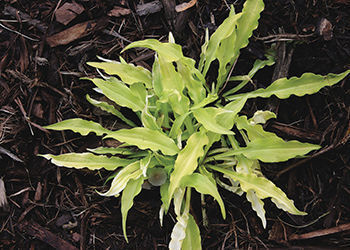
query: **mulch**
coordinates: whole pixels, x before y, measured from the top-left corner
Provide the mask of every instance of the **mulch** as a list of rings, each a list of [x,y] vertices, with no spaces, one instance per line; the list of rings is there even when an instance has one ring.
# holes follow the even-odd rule
[[[185,55],[198,59],[206,28],[212,33],[228,14],[231,3],[239,12],[244,1],[199,1],[193,6],[180,5],[187,1],[141,1],[131,0],[103,1],[99,0],[51,1],[2,0],[0,7],[0,176],[6,189],[8,205],[0,208],[0,249],[162,249],[167,247],[174,222],[174,214],[171,210],[160,227],[158,216],[160,206],[159,190],[145,190],[136,198],[133,209],[129,212],[127,226],[129,243],[125,242],[121,228],[120,202],[118,198],[101,197],[95,191],[101,189],[109,173],[59,168],[35,155],[42,153],[82,152],[89,148],[101,145],[101,139],[93,135],[82,138],[69,131],[59,132],[48,131],[42,127],[64,119],[78,117],[98,121],[108,128],[116,124],[113,118],[93,108],[85,99],[86,93],[93,93],[92,84],[78,78],[98,74],[85,62],[97,60],[96,55],[118,60],[121,50],[130,42],[152,37],[164,41],[171,30],[177,42],[182,45]],[[287,100],[253,100],[243,109],[249,116],[259,109],[270,109],[278,112],[278,119],[268,124],[267,129],[285,138],[320,144],[322,149],[306,158],[294,159],[282,164],[262,164],[262,172],[293,199],[297,207],[309,214],[303,217],[286,214],[267,201],[265,207],[268,223],[267,229],[263,229],[259,220],[245,199],[221,189],[228,215],[226,220],[222,219],[217,205],[209,196],[205,202],[210,226],[201,228],[203,249],[260,248],[279,247],[319,249],[350,246],[350,97],[349,78],[334,86],[322,89],[318,94],[302,97],[292,97]],[[259,72],[254,82],[258,87],[266,86],[274,79],[286,76],[299,76],[305,72],[324,74],[341,72],[350,67],[350,0],[311,0],[279,1],[265,0],[266,7],[249,46],[242,51],[234,73],[246,73],[256,58],[262,57],[264,50],[273,44],[277,45],[278,57],[276,66]],[[125,60],[150,69],[154,54],[148,50],[131,50],[121,54]],[[191,206],[196,220],[201,225],[200,198],[196,195]],[[105,141],[106,145],[112,146],[114,141]]]

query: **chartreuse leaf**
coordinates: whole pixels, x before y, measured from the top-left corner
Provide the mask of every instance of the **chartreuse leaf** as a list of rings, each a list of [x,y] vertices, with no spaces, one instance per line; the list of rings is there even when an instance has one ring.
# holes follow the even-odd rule
[[[175,191],[180,185],[182,178],[187,175],[191,175],[196,169],[198,165],[198,159],[204,155],[203,147],[209,142],[208,138],[206,135],[204,129],[191,135],[188,140],[186,146],[178,154],[178,156],[175,162],[174,169],[170,177],[169,194],[169,203]]]
[[[263,199],[271,197],[271,198],[274,203],[278,202],[280,208],[289,213],[297,215],[305,215],[306,213],[298,210],[294,205],[293,201],[287,198],[286,194],[280,189],[277,187],[269,180],[264,177],[259,177],[254,174],[244,173],[239,173],[232,170],[219,167],[210,164],[210,168],[217,171],[222,173],[227,176],[235,180],[240,182],[242,190],[246,192],[250,190],[254,190],[256,194],[259,199]]]
[[[92,98],[88,95],[86,95],[86,98],[88,102],[97,107],[101,109],[114,115],[123,121],[127,124],[132,127],[136,127],[135,123],[128,119],[118,110],[112,105],[111,105],[106,102],[99,101]]]
[[[183,93],[184,88],[185,86],[181,74],[175,70],[175,68],[172,62],[166,62],[163,57],[159,55],[155,60],[153,67],[153,84],[155,92],[160,99],[159,102],[168,102],[171,106],[174,112],[180,115],[186,113],[189,108],[189,100]]]
[[[86,79],[91,80],[98,88],[102,90],[103,94],[108,98],[113,101],[117,104],[121,106],[130,108],[131,109],[136,112],[136,111],[140,111],[144,108],[145,104],[145,100],[143,100],[138,96],[134,95],[132,91],[122,82],[115,78],[112,77],[107,80],[105,80],[98,78],[88,79],[90,78],[83,78]]]
[[[202,194],[206,195],[210,195],[217,201],[220,206],[221,212],[224,219],[226,218],[225,207],[223,201],[217,189],[217,188],[216,184],[211,181],[207,176],[199,173],[193,173],[192,175],[188,175],[183,177],[181,181],[181,185],[185,187],[191,187],[196,189],[196,191]]]
[[[119,141],[128,143],[130,145],[134,145],[141,149],[150,149],[154,151],[160,150],[163,154],[168,155],[175,155],[179,150],[174,141],[162,132],[142,127],[136,127],[138,128],[126,129],[122,129],[110,133],[103,138],[113,138]]]
[[[301,156],[306,154],[313,150],[317,150],[321,147],[318,145],[307,143],[302,143],[296,140],[290,141],[286,141],[276,136],[275,137],[259,138],[247,143],[247,147],[236,149],[238,150],[230,150],[220,155],[230,156],[242,154],[250,159],[257,159],[263,162],[279,162],[286,161],[297,156]]]
[[[219,67],[218,71],[217,84],[216,89],[218,90],[227,79],[227,76],[231,68],[231,65],[235,62],[233,61],[235,54],[229,52],[233,52],[232,47],[234,46],[236,39],[236,32],[234,29],[233,31],[230,35],[230,36],[221,41],[220,45],[217,49],[217,51],[216,56],[219,62]],[[240,15],[235,15],[236,19],[234,20],[237,21],[239,16]],[[235,29],[236,25],[236,24],[232,25]]]
[[[160,193],[161,197],[162,205],[166,213],[170,205],[169,203],[170,199],[169,198],[169,185],[170,183],[168,179],[160,188]],[[162,223],[161,224],[162,226]]]
[[[274,82],[268,87],[264,89],[261,88],[251,92],[244,94],[234,95],[227,98],[230,100],[241,98],[244,96],[250,98],[254,98],[258,97],[267,98],[274,95],[281,99],[286,99],[292,95],[301,96],[308,94],[312,94],[318,92],[322,88],[327,86],[331,86],[337,83],[346,77],[350,72],[350,70],[348,70],[339,74],[335,74],[331,73],[324,76],[311,73],[304,73],[301,77],[283,78],[279,79]]]
[[[191,107],[191,110],[193,110],[201,108],[217,100],[218,99],[218,95],[215,93],[209,93],[203,100],[196,104]]]
[[[97,147],[99,148],[90,149],[88,148],[87,150],[96,154],[107,154],[118,155],[116,154],[125,155],[130,155],[135,153],[135,150],[131,150],[130,148],[122,147],[116,147],[118,148],[112,147]]]
[[[203,127],[210,131],[220,134],[235,134],[228,128],[224,127],[219,124],[217,120],[217,116],[224,113],[230,116],[230,111],[219,108],[211,107],[207,107],[209,108],[203,108],[197,109],[192,111],[194,116],[197,120],[197,121],[203,125]],[[233,126],[233,121],[232,124]]]
[[[239,100],[232,101],[223,107],[223,109],[228,111],[230,112],[225,112],[221,114],[219,114],[216,118],[218,122],[218,123],[226,128],[231,129],[233,126],[235,119],[235,118],[240,111],[241,111],[244,106],[246,102],[247,98],[240,98],[242,99],[237,99]]]
[[[258,21],[260,17],[260,13],[264,10],[264,4],[263,0],[248,0],[245,1],[241,15],[237,22],[236,34],[236,38],[235,43],[233,50],[235,55],[234,58],[237,58],[239,54],[239,50],[247,46],[249,38],[251,37],[253,32],[258,26]]]
[[[266,228],[266,220],[264,207],[264,203],[256,194],[254,190],[249,190],[246,192],[246,196],[247,200],[251,203],[253,209],[257,214],[261,220],[264,228]]]
[[[96,68],[103,69],[107,74],[111,75],[115,75],[119,76],[121,80],[125,83],[130,84],[132,84],[140,82],[145,84],[147,88],[151,88],[152,86],[152,81],[151,72],[144,68],[140,66],[136,66],[132,64],[126,64],[115,61],[110,61],[112,62],[89,62],[87,63],[88,65]]]
[[[126,231],[126,223],[128,212],[133,205],[133,199],[140,193],[144,180],[141,176],[141,178],[129,180],[122,193],[121,202],[122,223],[122,226],[124,237],[128,243],[128,241]]]
[[[235,62],[238,58],[240,49],[245,48],[248,44],[248,40],[251,36],[253,32],[258,26],[258,22],[260,15],[264,8],[263,0],[247,0],[244,5],[241,13],[234,16],[239,18],[235,20],[233,27],[235,30],[230,36],[221,42],[220,47],[218,47],[217,57],[220,63],[217,86],[218,90],[226,80],[227,75],[231,67]],[[230,53],[227,52],[230,51]]]
[[[166,62],[171,62],[180,60],[183,56],[182,49],[180,45],[173,43],[163,43],[157,40],[153,39],[145,39],[147,40],[137,41],[132,43],[125,47],[122,52],[123,52],[129,49],[138,47],[142,47],[151,49],[155,51],[162,57],[163,57]]]
[[[192,215],[190,214],[188,214],[188,218],[186,230],[186,236],[182,243],[182,249],[185,250],[194,250],[194,249],[198,250],[202,249],[201,246],[201,240],[200,231]]]
[[[235,15],[237,14],[234,13],[234,9],[232,8],[229,15],[217,29],[210,38],[206,47],[202,52],[199,64],[199,68],[202,72],[202,73],[205,77],[207,73],[211,62],[218,58],[217,56],[217,52],[223,40],[231,36],[233,32],[235,32],[236,23],[238,19],[240,16],[240,14]],[[228,50],[227,53],[231,53]]]
[[[154,130],[157,130],[161,131],[161,129],[159,125],[157,123],[156,119],[149,110],[149,103],[148,98],[147,96],[146,103],[146,104],[143,110],[142,109],[141,117],[141,121],[144,127]]]
[[[249,119],[250,124],[254,125],[257,124],[265,124],[267,120],[274,118],[276,118],[276,114],[270,111],[265,111],[260,110],[256,111],[251,119]]]
[[[181,127],[183,124],[185,120],[190,113],[191,112],[187,112],[177,117],[173,123],[171,129],[169,133],[169,137],[176,139],[179,133],[182,132]]]
[[[136,180],[140,178],[144,178],[142,176],[142,170],[140,166],[140,161],[136,161],[128,165],[119,171],[117,175],[113,178],[110,189],[107,192],[103,193],[98,192],[100,195],[105,196],[119,196],[120,192],[122,192],[130,180]]]
[[[104,168],[111,171],[117,169],[118,167],[122,167],[127,165],[134,161],[134,160],[123,159],[118,157],[109,157],[101,155],[95,155],[91,153],[65,153],[67,154],[55,155],[49,154],[39,155],[49,160],[56,165],[71,168],[81,169],[82,168],[88,168],[91,170],[96,170]]]
[[[236,124],[238,129],[240,130],[244,129],[247,132],[249,140],[253,140],[261,138],[273,137],[277,137],[277,135],[271,132],[268,132],[263,129],[262,125],[258,124],[253,124],[248,121],[246,116],[239,116],[235,121]]]
[[[98,123],[92,121],[88,121],[80,118],[72,118],[74,119],[69,119],[53,124],[43,127],[47,129],[62,131],[60,130],[71,130],[84,136],[87,135],[92,132],[99,136],[101,136],[104,134],[110,133],[111,131],[105,128],[104,128]]]
[[[195,61],[192,59],[187,57],[185,57],[180,60],[181,61],[177,61],[177,70],[180,74],[181,75],[187,89],[188,89],[188,93],[191,98],[195,104],[199,103],[204,99],[206,95],[206,91],[205,86],[206,82],[204,77],[199,70],[195,68]]]

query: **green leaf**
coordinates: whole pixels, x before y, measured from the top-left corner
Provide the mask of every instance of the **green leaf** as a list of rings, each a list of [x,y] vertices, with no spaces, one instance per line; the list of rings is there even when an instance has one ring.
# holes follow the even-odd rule
[[[216,184],[211,181],[206,175],[203,175],[199,173],[193,173],[192,175],[188,175],[183,177],[181,181],[181,185],[185,187],[192,187],[196,189],[196,191],[202,194],[206,195],[210,195],[217,201],[220,206],[221,212],[224,219],[226,218],[225,207],[223,201],[217,189],[217,188]]]
[[[49,160],[54,164],[58,166],[62,166],[64,167],[80,169],[85,167],[91,170],[97,170],[103,168],[110,171],[117,169],[118,167],[122,167],[127,165],[134,161],[134,160],[123,159],[118,157],[109,157],[101,155],[95,155],[91,153],[68,153],[64,154],[58,155],[53,155],[49,154],[39,155]]]
[[[97,78],[91,79],[87,78],[83,78],[86,79],[90,80],[99,88],[100,88],[105,96],[116,103],[117,104],[121,106],[130,108],[131,109],[136,112],[136,111],[140,111],[144,108],[145,104],[145,100],[143,100],[138,96],[134,95],[132,91],[122,82],[112,77],[107,80],[105,80]]]
[[[107,192],[103,193],[97,192],[102,196],[119,196],[120,192],[122,192],[130,180],[136,180],[140,178],[143,179],[142,174],[142,170],[140,167],[140,161],[136,161],[128,165],[119,171],[117,175],[114,178],[111,184],[110,188]]]
[[[248,173],[239,173],[232,170],[227,169],[220,167],[218,167],[211,165],[211,168],[228,176],[235,180],[240,182],[242,190],[246,192],[250,190],[254,190],[259,199],[263,199],[271,197],[272,201],[277,202],[280,204],[279,208],[281,208],[285,211],[297,215],[305,215],[306,213],[298,210],[294,205],[293,201],[287,198],[286,194],[280,189],[277,187],[269,180],[264,177],[259,177],[254,174]]]
[[[207,108],[203,108],[197,109],[192,111],[194,116],[200,124],[201,123],[207,130],[220,134],[235,134],[228,128],[224,127],[219,124],[217,120],[217,116],[221,114],[222,115],[224,114],[231,117],[231,111],[213,107],[209,107]],[[233,126],[233,121],[232,124]]]
[[[185,148],[180,151],[174,165],[174,170],[170,177],[169,194],[169,203],[175,191],[180,185],[181,180],[184,176],[192,174],[196,169],[198,165],[198,159],[204,155],[203,147],[209,142],[208,138],[202,130],[201,132],[197,132],[191,135],[187,142]]]
[[[219,124],[225,127],[230,129],[232,128],[236,117],[239,112],[241,111],[245,104],[247,100],[247,98],[240,98],[242,99],[237,99],[239,100],[232,101],[223,107],[224,110],[228,110],[230,112],[226,112],[218,115],[216,118]]]
[[[297,156],[301,156],[306,154],[313,150],[317,150],[321,146],[308,143],[302,143],[298,141],[285,141],[278,137],[269,137],[267,138],[259,138],[248,143],[247,147],[241,148],[237,150],[231,150],[225,153],[221,154],[221,156],[237,155],[242,154],[250,159],[257,159],[264,162],[279,162],[286,161]]]
[[[217,52],[220,47],[220,45],[225,39],[230,37],[235,30],[236,24],[237,21],[240,16],[240,14],[235,15],[234,10],[233,8],[232,8],[228,18],[226,18],[213,34],[208,42],[208,45],[204,47],[204,51],[202,46],[202,52],[200,61],[199,65],[200,65],[199,69],[201,70],[203,75],[206,76],[207,73],[210,66],[211,62],[218,58]],[[229,46],[225,44],[226,45],[225,47]],[[228,50],[227,53],[229,53]],[[232,46],[234,45],[233,43]]]
[[[264,228],[266,228],[266,220],[264,207],[264,203],[256,194],[254,190],[248,190],[246,194],[246,195],[247,200],[251,203],[253,209],[257,214],[261,220]]]
[[[119,76],[121,80],[125,83],[129,84],[133,85],[132,84],[140,82],[145,84],[147,88],[151,88],[152,86],[152,81],[151,72],[144,68],[140,66],[136,66],[132,64],[126,64],[115,61],[110,61],[112,62],[89,62],[87,63],[88,65],[96,68],[103,69],[107,74],[111,75],[115,75]]]
[[[169,133],[169,137],[176,139],[178,135],[181,131],[181,126],[182,126],[184,122],[187,117],[191,112],[187,112],[177,117],[174,122]]]
[[[72,118],[74,119],[69,119],[53,124],[44,127],[44,128],[52,130],[59,130],[57,131],[66,130],[71,130],[84,136],[87,135],[92,132],[99,136],[101,136],[105,134],[112,132],[111,131],[105,128],[104,128],[98,123],[92,121],[88,121],[80,118]]]
[[[241,130],[243,129],[247,131],[248,137],[251,141],[261,138],[273,137],[277,137],[277,135],[271,132],[268,132],[263,129],[262,125],[258,124],[253,124],[248,121],[246,116],[239,116],[235,121],[238,129]]]
[[[191,98],[195,104],[200,103],[206,96],[206,91],[205,86],[206,82],[204,77],[199,70],[195,68],[195,62],[192,58],[184,57],[183,59],[177,62],[177,70],[180,74],[182,78],[186,88],[188,89],[188,93]]]
[[[124,237],[127,242],[128,242],[126,231],[126,223],[128,212],[133,205],[133,201],[135,197],[139,194],[142,188],[142,183],[143,185],[144,180],[143,178],[139,178],[135,180],[131,179],[131,181],[130,179],[123,191],[121,199],[121,205],[122,221],[122,225]]]
[[[265,111],[260,110],[256,111],[251,119],[249,119],[250,124],[254,125],[257,124],[265,124],[267,120],[274,118],[276,118],[276,114],[270,111]]]
[[[160,188],[160,192],[162,204],[164,206],[165,210],[165,212],[167,212],[167,208],[168,209],[170,205],[169,200],[170,202],[169,195],[169,185],[170,183],[168,179]]]
[[[217,94],[209,93],[205,98],[198,103],[192,106],[191,109],[192,110],[198,109],[203,107],[217,100],[218,98]]]
[[[136,127],[135,123],[128,119],[118,110],[112,105],[111,105],[106,102],[104,102],[93,99],[88,95],[86,95],[86,98],[88,102],[97,107],[101,109],[114,115],[123,121],[127,124],[132,127]]]
[[[240,17],[237,22],[236,37],[237,37],[235,41],[234,50],[235,57],[238,57],[239,51],[241,49],[247,46],[249,41],[248,41],[250,37],[251,37],[253,32],[258,26],[258,21],[260,17],[260,13],[262,12],[264,8],[264,4],[263,0],[246,0],[244,4],[242,12]]]
[[[134,145],[141,149],[150,149],[154,151],[160,150],[163,154],[168,155],[175,155],[179,150],[174,141],[162,132],[141,127],[129,129],[121,129],[117,131],[109,133],[105,138],[113,138],[119,141],[128,143],[130,145]]]
[[[201,238],[199,229],[192,215],[190,214],[189,213],[188,218],[186,230],[186,236],[182,243],[182,249],[185,250],[198,250],[202,249],[201,246]]]
[[[219,89],[224,83],[227,79],[227,76],[231,68],[231,67],[234,63],[234,59],[235,54],[229,52],[235,51],[231,49],[234,45],[236,40],[236,31],[234,30],[229,37],[228,37],[221,41],[220,45],[217,49],[217,51],[216,55],[219,62],[219,67],[218,71],[217,84],[216,89],[219,90]],[[234,26],[235,29],[236,24],[236,22],[233,26]],[[240,16],[236,15],[237,19]],[[234,20],[237,21],[238,19]]]
[[[181,74],[175,70],[173,63],[167,62],[160,56],[158,58],[156,55],[155,60],[153,67],[153,84],[156,95],[160,98],[160,102],[166,102],[170,104],[174,112],[180,115],[188,112],[190,100],[183,94],[183,92],[185,85],[182,78]]]
[[[143,110],[142,109],[141,117],[141,121],[144,127],[154,130],[158,130],[161,131],[161,129],[159,125],[157,123],[156,119],[150,112],[148,106],[149,106],[148,101],[148,97],[146,103],[146,104]]]
[[[128,155],[135,154],[135,151],[130,149],[131,148],[121,147],[100,147],[92,149],[87,148],[87,150],[93,153],[98,154],[107,154],[118,155],[116,154],[124,155]]]
[[[324,76],[311,73],[304,73],[301,77],[283,78],[277,80],[265,89],[261,88],[251,92],[250,93],[235,95],[228,97],[229,100],[240,98],[243,96],[250,98],[260,97],[267,98],[274,95],[281,99],[286,99],[292,95],[301,96],[308,94],[312,94],[318,92],[322,88],[327,86],[331,86],[337,83],[346,77],[350,73],[350,69],[344,72],[339,74],[329,74]]]
[[[123,52],[129,49],[138,47],[142,47],[151,49],[157,52],[160,56],[164,58],[165,61],[170,62],[177,61],[184,57],[183,56],[182,49],[180,45],[173,43],[163,43],[157,40],[153,39],[145,39],[147,40],[137,41],[132,43],[125,47],[122,51]]]

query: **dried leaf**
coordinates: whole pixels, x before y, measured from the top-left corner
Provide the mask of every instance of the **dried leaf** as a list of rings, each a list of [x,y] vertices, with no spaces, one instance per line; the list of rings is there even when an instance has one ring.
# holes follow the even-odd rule
[[[87,36],[92,30],[96,25],[96,22],[92,21],[88,21],[86,22],[77,24],[67,29],[53,35],[47,38],[46,40],[50,47],[55,47],[61,45],[65,45],[70,43],[80,38]]]

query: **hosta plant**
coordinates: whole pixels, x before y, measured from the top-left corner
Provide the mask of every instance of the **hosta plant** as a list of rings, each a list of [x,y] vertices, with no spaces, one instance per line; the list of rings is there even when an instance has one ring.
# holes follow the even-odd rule
[[[101,78],[90,79],[96,86],[97,93],[104,95],[118,106],[124,107],[135,113],[137,118],[131,119],[110,103],[93,99],[87,94],[87,100],[92,104],[116,116],[117,122],[126,123],[128,128],[112,131],[95,122],[78,118],[66,120],[45,127],[54,130],[71,130],[84,136],[92,132],[103,139],[112,138],[122,143],[118,148],[102,147],[90,149],[85,153],[69,153],[58,155],[45,154],[41,155],[56,165],[73,168],[105,169],[111,172],[111,182],[109,190],[100,194],[104,196],[121,196],[122,228],[127,241],[126,222],[128,212],[133,205],[133,200],[141,191],[144,183],[159,187],[162,203],[159,214],[161,220],[172,204],[177,220],[171,235],[169,249],[199,249],[201,245],[200,231],[194,218],[190,213],[191,197],[194,190],[202,195],[211,195],[217,202],[224,219],[225,207],[219,192],[218,185],[239,195],[244,194],[261,220],[263,226],[266,227],[264,199],[269,198],[279,208],[294,215],[304,215],[287,196],[282,190],[264,176],[260,169],[260,162],[270,163],[287,161],[292,158],[305,155],[313,150],[318,150],[320,146],[293,140],[287,141],[270,132],[265,131],[262,125],[269,119],[277,117],[271,111],[258,111],[251,117],[239,114],[247,100],[256,97],[267,98],[274,95],[281,99],[285,99],[293,95],[301,96],[314,93],[326,86],[330,86],[337,83],[349,74],[350,70],[338,74],[318,75],[307,72],[300,77],[285,78],[279,79],[268,86],[248,93],[238,93],[254,76],[257,71],[264,67],[273,65],[274,61],[273,53],[267,53],[264,60],[257,59],[247,75],[235,76],[230,75],[242,48],[246,47],[254,29],[258,27],[258,20],[264,8],[263,0],[246,0],[242,12],[236,14],[232,6],[229,15],[210,37],[207,33],[198,65],[194,60],[183,55],[181,46],[176,43],[170,33],[168,42],[164,43],[151,39],[135,42],[127,46],[123,51],[137,47],[144,47],[155,51],[154,61],[152,71],[128,63],[120,57],[120,62],[103,59],[99,62],[88,63],[101,71]],[[218,61],[218,73],[215,82],[206,82],[208,70],[214,61]],[[224,90],[228,82],[233,82],[235,87]],[[221,104],[224,97],[226,105]]]

